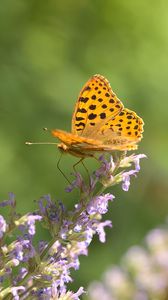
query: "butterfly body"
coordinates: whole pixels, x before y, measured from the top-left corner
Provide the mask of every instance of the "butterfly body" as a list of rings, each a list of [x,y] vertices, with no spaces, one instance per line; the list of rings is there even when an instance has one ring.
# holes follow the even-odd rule
[[[93,139],[89,139],[84,137],[80,137],[77,135],[71,134],[73,133],[66,132],[62,130],[61,130],[56,129],[51,132],[53,136],[58,138],[58,139],[62,142],[58,144],[58,147],[61,152],[68,153],[78,157],[92,157],[95,151],[93,151],[95,146],[95,140]],[[98,143],[100,142],[98,141],[97,141]]]
[[[143,120],[134,112],[124,107],[122,103],[113,92],[109,83],[102,75],[93,75],[84,86],[79,95],[72,118],[72,128],[71,132],[68,132],[57,129],[52,130],[51,133],[53,136],[58,138],[61,142],[58,146],[60,150],[78,157],[86,157],[93,156],[97,152],[110,152],[116,150],[122,151],[129,150],[133,150],[137,149],[137,143],[142,139],[143,125]]]

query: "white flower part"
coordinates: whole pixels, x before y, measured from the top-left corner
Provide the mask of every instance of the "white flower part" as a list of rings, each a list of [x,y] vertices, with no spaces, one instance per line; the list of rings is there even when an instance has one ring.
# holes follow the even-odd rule
[[[113,266],[112,268],[106,271],[103,277],[104,280],[103,280],[108,289],[114,297],[117,297],[114,299],[133,299],[133,286],[129,279],[128,275],[120,268],[116,266]]]
[[[14,259],[11,260],[11,266],[15,266],[14,267],[18,266],[20,262],[19,261],[19,260],[14,258]]]
[[[115,164],[112,156],[110,158],[110,171],[112,174],[115,168]]]
[[[146,241],[147,245],[151,252],[157,252],[163,250],[168,247],[168,235],[167,230],[161,229],[157,228],[159,229],[155,229],[150,232],[149,233],[146,238]]]
[[[135,165],[135,170],[138,172],[140,169],[140,163],[139,163],[141,158],[146,158],[146,155],[144,154],[140,154],[136,155],[132,154],[132,155],[126,157],[122,159],[120,163],[120,167],[125,168],[130,167],[133,162]]]
[[[161,299],[156,295],[162,294],[165,289],[166,291],[167,285],[167,275],[165,278],[165,275],[161,273],[157,273],[154,269],[152,270],[146,271],[138,273],[136,277],[135,275],[134,281],[135,280],[137,287],[138,285],[141,289],[146,291],[149,295],[151,294],[155,295],[155,298],[153,299]]]
[[[13,287],[11,288],[11,292],[14,297],[13,299],[15,300],[19,300],[20,298],[18,294],[19,291],[25,291],[25,287],[21,286],[17,286],[19,287]]]
[[[130,248],[124,256],[122,260],[122,265],[123,263],[124,268],[128,268],[130,272],[134,274],[134,275],[142,271],[149,270],[151,267],[150,257],[148,253],[142,248],[138,246],[134,246]]]
[[[0,238],[2,238],[3,234],[6,232],[7,228],[8,227],[6,222],[3,216],[1,214],[0,216]]]
[[[153,260],[157,266],[162,268],[167,269],[167,273],[168,271],[168,234],[166,229],[158,229],[160,228],[153,230],[147,235],[146,240],[147,245],[150,252]]]
[[[106,240],[106,234],[104,228],[106,226],[112,227],[112,222],[109,220],[105,220],[107,221],[102,222],[97,225],[96,232],[98,233],[100,242],[104,243]]]
[[[80,296],[84,293],[85,293],[84,288],[82,287],[80,287],[77,292],[73,294],[72,300],[80,300],[79,297]]]
[[[104,285],[100,282],[94,281],[96,282],[91,283],[88,289],[88,293],[89,297],[90,300],[99,300],[97,299],[106,300],[116,300],[116,298],[113,298],[111,294]]]
[[[77,223],[73,230],[75,231],[73,232],[77,232],[77,233],[81,231],[82,229],[82,225],[78,224]]]
[[[133,162],[134,154],[132,154],[132,155],[124,157],[125,158],[121,159],[120,163],[120,167],[123,168],[130,167],[132,162]]]
[[[35,221],[38,221],[36,220],[40,221],[42,220],[42,216],[36,215],[28,215],[27,218],[28,231],[30,235],[34,235],[35,233]]]

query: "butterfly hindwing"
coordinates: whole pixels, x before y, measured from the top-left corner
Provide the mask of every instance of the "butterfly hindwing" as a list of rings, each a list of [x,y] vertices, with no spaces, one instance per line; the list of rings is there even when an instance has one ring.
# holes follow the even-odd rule
[[[122,137],[126,139],[131,142],[132,141],[138,142],[142,138],[143,128],[143,121],[136,113],[132,111],[127,109],[123,109],[118,115],[111,119],[107,122],[100,128],[99,133],[102,137],[99,136],[98,138],[105,141],[106,139],[110,141],[110,137],[119,137],[120,140]]]

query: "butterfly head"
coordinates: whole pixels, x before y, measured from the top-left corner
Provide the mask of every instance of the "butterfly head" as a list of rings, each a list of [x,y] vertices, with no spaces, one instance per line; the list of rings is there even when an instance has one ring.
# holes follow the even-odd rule
[[[59,150],[63,153],[65,153],[69,152],[69,148],[66,144],[62,143],[59,143],[57,146]]]

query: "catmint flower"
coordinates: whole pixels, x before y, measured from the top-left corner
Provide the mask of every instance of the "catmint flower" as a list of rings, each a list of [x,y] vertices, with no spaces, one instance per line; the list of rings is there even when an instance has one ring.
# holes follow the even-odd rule
[[[86,208],[87,211],[90,215],[98,213],[101,214],[105,214],[108,210],[108,201],[111,201],[116,197],[109,193],[106,194],[98,196],[92,198],[91,200],[88,204]]]
[[[14,299],[39,299],[77,300],[85,292],[81,286],[76,293],[68,290],[67,285],[74,280],[71,275],[71,269],[78,270],[80,266],[80,255],[88,255],[89,246],[92,241],[95,234],[97,234],[100,242],[104,243],[106,239],[106,233],[105,229],[112,226],[112,220],[102,220],[108,211],[109,205],[109,201],[113,201],[115,197],[112,193],[105,193],[105,188],[121,183],[123,189],[127,191],[130,185],[130,177],[137,174],[139,170],[139,160],[145,156],[141,155],[137,156],[133,155],[127,158],[122,155],[115,158],[111,157],[109,161],[102,155],[99,159],[101,166],[90,176],[89,180],[84,180],[80,173],[74,174],[75,180],[68,187],[65,191],[70,192],[77,188],[80,192],[79,198],[71,210],[67,209],[61,200],[54,201],[49,194],[42,197],[36,202],[37,208],[34,212],[21,216],[16,213],[16,203],[14,198],[14,194],[10,193],[9,200],[2,201],[0,205],[2,207],[8,206],[9,210],[9,221],[6,221],[2,215],[0,217],[0,236],[2,239],[0,263],[0,282],[4,284],[4,289],[0,290],[0,298],[7,297],[12,294]],[[44,227],[47,233],[47,238],[42,240],[39,234],[36,233],[36,223],[39,222],[39,226]],[[122,293],[126,293],[129,285],[126,277],[126,281],[121,281],[121,289]],[[117,286],[114,298],[116,300],[117,290]],[[108,300],[108,298],[100,298],[103,300]],[[138,282],[142,282],[140,276]],[[136,167],[132,170],[132,165]],[[129,171],[125,169],[129,167]],[[156,251],[153,255],[156,255]]]

